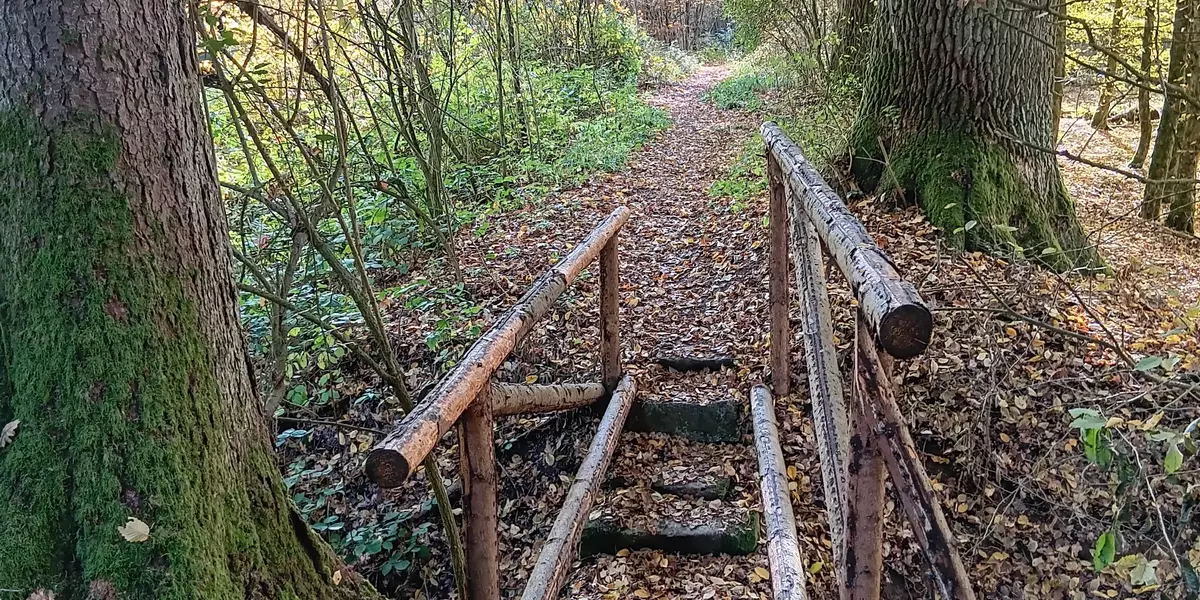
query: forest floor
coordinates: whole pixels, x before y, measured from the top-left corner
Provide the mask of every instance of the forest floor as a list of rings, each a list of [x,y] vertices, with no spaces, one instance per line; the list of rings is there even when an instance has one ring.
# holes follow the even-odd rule
[[[1161,467],[1169,444],[1145,439],[1147,430],[1181,432],[1200,412],[1177,384],[1156,383],[1145,375],[1199,382],[1200,242],[1177,237],[1135,217],[1141,186],[1123,177],[1064,162],[1062,166],[1082,217],[1113,269],[1113,276],[1062,278],[1031,265],[948,251],[917,209],[891,209],[864,198],[850,206],[936,311],[934,341],[925,356],[896,365],[903,408],[978,591],[986,598],[1124,598],[1159,584],[1164,598],[1183,597],[1178,561],[1200,560],[1195,524],[1187,523],[1200,468],[1190,456],[1169,476]],[[719,110],[703,100],[704,92],[729,73],[722,67],[705,67],[684,82],[650,91],[648,101],[671,113],[672,125],[631,157],[629,167],[524,207],[482,218],[461,248],[469,295],[483,308],[474,322],[483,328],[617,205],[634,212],[620,239],[623,363],[635,375],[643,398],[746,401],[750,386],[764,377],[767,332],[765,196],[737,202],[708,195],[709,185],[726,175],[763,118],[752,112]],[[379,495],[361,474],[362,460],[378,434],[317,427],[311,441],[291,440],[284,452],[299,478],[293,491],[313,497],[326,491],[324,508],[346,523],[342,535],[375,535],[382,524],[399,521],[401,529],[429,523],[400,556],[415,568],[381,568],[396,551],[367,553],[356,567],[394,597],[432,600],[450,597],[448,560],[422,472],[400,489]],[[595,428],[595,414],[583,411],[558,416],[509,418],[500,424],[502,587],[506,598],[517,597]],[[687,557],[644,551],[585,559],[572,574],[567,595],[572,598],[769,598],[769,585],[754,571],[766,563],[762,547],[750,557]],[[497,373],[504,381],[545,383],[598,380],[597,283],[594,270],[582,276]],[[814,598],[832,595],[829,543],[800,348],[793,346],[798,386],[777,408],[786,462],[795,467],[793,501]],[[749,444],[696,450],[659,435],[625,433],[612,471],[652,464],[683,464],[695,452],[734,481],[733,507],[758,509],[755,463]],[[901,513],[887,502],[885,560],[888,599],[927,598],[923,566]],[[423,336],[441,316],[398,304],[387,308],[397,347],[413,367],[410,379],[415,390],[436,379]],[[1065,147],[1117,166],[1131,154],[1128,127],[1095,136],[1085,122],[1065,122]],[[1138,466],[1106,472],[1088,461],[1068,409],[1097,409],[1118,464]],[[739,368],[709,375],[675,375],[653,365],[655,356],[669,353],[734,355]],[[388,404],[363,402],[340,407],[332,418],[370,429],[388,429],[398,413]],[[838,348],[846,360],[852,324],[849,291],[835,274],[831,284]],[[595,511],[671,511],[645,494],[602,498]],[[1115,530],[1113,565],[1096,575],[1092,558],[1098,537]],[[448,479],[458,478],[453,434],[439,448],[441,466]],[[1048,327],[993,313],[1003,305]],[[460,331],[459,350],[473,340]],[[1147,368],[1147,356],[1167,361]],[[1111,348],[1119,347],[1141,370]]]

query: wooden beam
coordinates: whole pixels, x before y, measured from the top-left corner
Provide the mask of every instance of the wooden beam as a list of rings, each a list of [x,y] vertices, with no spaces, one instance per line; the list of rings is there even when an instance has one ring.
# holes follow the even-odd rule
[[[582,531],[587,521],[590,510],[620,436],[624,422],[637,391],[635,381],[627,374],[621,380],[611,398],[596,434],[569,490],[563,505],[541,550],[522,596],[522,600],[552,600],[558,597],[569,567],[573,563]]]
[[[802,154],[799,149],[774,123],[765,122],[759,131],[767,145],[768,151],[778,162],[795,201],[799,201],[822,241],[849,282],[872,333],[888,353],[897,358],[909,358],[920,354],[927,348],[932,332],[932,315],[913,286],[902,279],[888,256],[877,246],[861,224]]]
[[[820,458],[822,481],[832,546],[833,563],[836,567],[840,598],[847,598],[845,560],[847,543],[846,522],[849,502],[847,477],[849,464],[850,430],[843,383],[833,339],[832,320],[820,244],[812,225],[796,203],[791,203],[791,247],[795,262],[795,277],[800,299],[801,331],[818,453]]]
[[[773,398],[765,385],[755,385],[751,392],[751,408],[766,531],[770,576],[774,600],[801,600],[805,598],[805,571],[802,564],[786,472],[786,468],[780,445]]]
[[[948,600],[974,600],[975,596],[966,572],[956,549],[956,542],[935,497],[929,480],[897,403],[891,379],[890,361],[881,358],[866,330],[860,328],[858,343],[859,365],[858,374],[866,405],[871,409],[866,413],[873,421],[872,425],[895,489],[928,564],[941,598]]]
[[[562,411],[587,406],[604,397],[607,393],[605,386],[599,383],[579,383],[535,385],[492,383],[490,387],[490,398],[494,416],[501,416]]]
[[[436,388],[367,456],[366,468],[367,476],[384,488],[396,487],[405,481],[487,384],[496,369],[579,273],[597,257],[603,247],[629,219],[630,211],[623,206],[615,210],[559,263],[541,276],[525,294],[498,322],[471,347],[453,370],[444,377]]]
[[[772,388],[775,394],[782,397],[789,395],[790,381],[790,366],[789,362],[790,342],[788,268],[789,264],[788,249],[788,221],[786,192],[780,165],[769,151],[767,157],[767,169],[769,190],[769,292],[770,334],[770,363]]]
[[[613,390],[619,381],[621,374],[620,336],[619,321],[619,281],[618,236],[613,236],[603,248],[600,255],[600,281],[601,359],[601,380],[608,390]]]
[[[497,499],[497,474],[494,441],[494,427],[492,406],[485,391],[464,412],[459,422],[459,439],[461,480],[463,484],[463,515],[466,545],[468,600],[500,600],[498,536],[499,522]]]

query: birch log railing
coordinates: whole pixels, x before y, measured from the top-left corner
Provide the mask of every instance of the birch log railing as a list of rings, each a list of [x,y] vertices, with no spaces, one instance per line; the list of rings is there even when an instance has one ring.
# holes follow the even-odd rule
[[[790,330],[787,307],[790,301],[787,268],[789,257],[795,261],[795,281],[800,299],[803,345],[838,588],[837,596],[843,600],[876,600],[880,599],[884,473],[889,474],[940,597],[946,600],[971,600],[975,598],[951,533],[898,406],[891,361],[919,356],[927,347],[932,333],[932,315],[912,284],[903,279],[893,263],[795,145],[774,123],[766,122],[759,131],[765,143],[770,200],[770,313],[772,385],[777,396],[788,394]],[[831,259],[845,277],[857,302],[852,391],[848,409],[833,336],[823,254]],[[795,581],[799,557],[790,552],[769,553],[776,600],[804,598],[803,585],[783,585]],[[770,394],[756,389],[755,424],[774,418],[773,411],[756,406],[769,406]],[[764,479],[776,458],[764,457],[762,448],[779,443],[757,434]],[[782,502],[764,495],[764,514],[788,515],[792,512],[769,504]],[[764,436],[769,438],[775,427],[763,425]]]
[[[369,454],[366,463],[367,476],[384,488],[396,487],[408,479],[452,426],[458,425],[467,562],[467,600],[500,600],[497,483],[493,420],[495,416],[567,410],[585,406],[611,394],[608,407],[594,440],[535,568],[523,598],[534,600],[555,598],[566,568],[573,560],[581,529],[636,392],[636,384],[627,376],[622,378],[620,356],[617,234],[631,214],[627,208],[617,208],[565,257],[535,281],[528,291],[469,349],[459,363]],[[497,368],[579,274],[598,258],[600,265],[600,384],[518,385],[490,382]]]

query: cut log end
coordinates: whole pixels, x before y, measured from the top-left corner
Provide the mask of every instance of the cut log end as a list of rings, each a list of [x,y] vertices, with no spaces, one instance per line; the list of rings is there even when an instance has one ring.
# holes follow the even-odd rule
[[[382,488],[395,488],[400,486],[411,474],[410,466],[401,453],[394,450],[383,448],[376,448],[368,456],[365,467],[368,477]]]
[[[933,327],[932,315],[926,307],[920,305],[908,304],[886,314],[879,324],[878,339],[884,350],[893,357],[899,359],[908,359],[922,354],[928,346],[931,338]]]

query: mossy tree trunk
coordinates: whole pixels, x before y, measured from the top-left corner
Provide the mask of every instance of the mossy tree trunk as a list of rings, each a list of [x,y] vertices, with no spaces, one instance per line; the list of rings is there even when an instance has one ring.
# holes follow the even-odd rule
[[[1190,180],[1195,178],[1200,144],[1200,111],[1181,95],[1168,90],[1165,95],[1161,116],[1147,174],[1151,181],[1145,187],[1140,216],[1152,220],[1160,219],[1164,202],[1169,206],[1167,226],[1190,233],[1194,231],[1195,211],[1195,185],[1188,182],[1169,182],[1165,180]],[[1200,0],[1180,0],[1176,3],[1167,76],[1168,82],[1186,90],[1193,98],[1200,90]]]
[[[875,45],[858,117],[851,133],[853,177],[864,190],[901,189],[909,199],[916,200],[953,246],[1038,258],[1060,268],[1097,265],[1101,261],[1083,231],[1051,150],[1054,146],[1052,93],[1055,62],[1054,48],[1041,42],[1053,38],[1053,18],[999,2],[980,3],[951,0],[885,0],[880,2],[875,29]]]
[[[25,597],[43,589],[59,599],[227,598],[370,598],[376,595],[361,578],[347,571],[292,507],[276,465],[263,412],[256,399],[239,324],[212,146],[203,124],[192,28],[182,2],[149,6],[129,0],[106,2],[16,0],[5,3],[0,26],[0,235],[0,423],[20,420],[16,436],[0,453],[0,586]],[[132,517],[149,525],[149,539],[127,542],[117,531]]]

